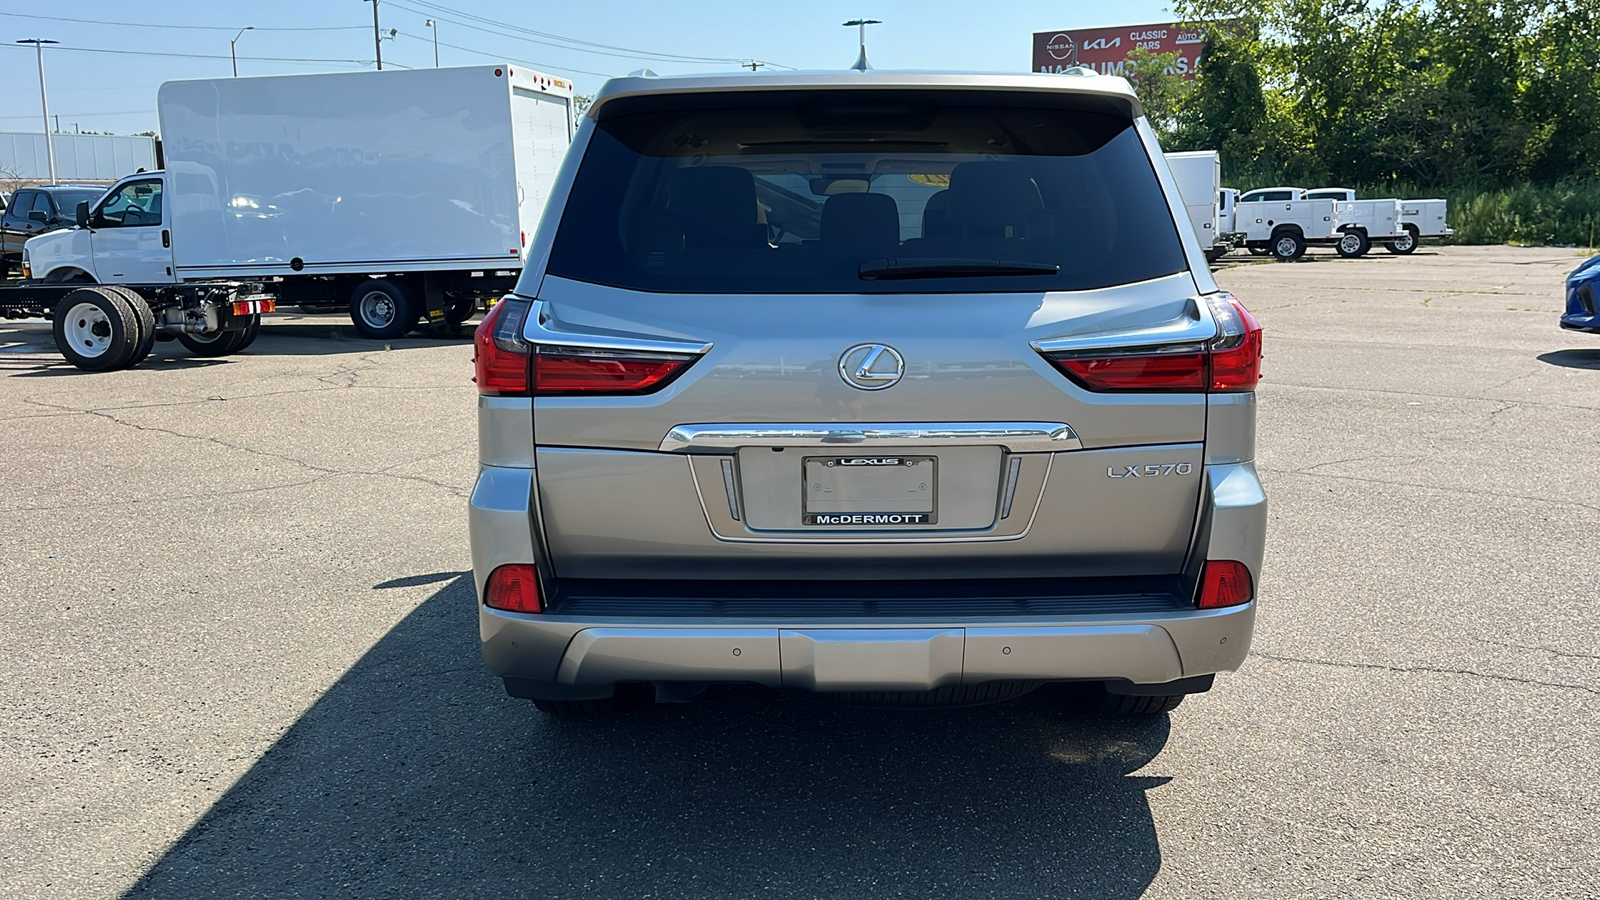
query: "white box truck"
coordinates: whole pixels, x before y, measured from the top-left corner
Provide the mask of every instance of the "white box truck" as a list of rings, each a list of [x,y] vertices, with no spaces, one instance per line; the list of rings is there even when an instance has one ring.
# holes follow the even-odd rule
[[[1222,194],[1220,154],[1216,151],[1187,151],[1164,153],[1200,245],[1204,250],[1208,261],[1215,262],[1232,249],[1231,235],[1223,230],[1223,206],[1226,201]]]
[[[279,303],[316,308],[347,307],[358,330],[369,338],[398,338],[421,320],[459,322],[512,287],[575,128],[570,81],[507,64],[469,67],[168,82],[159,89],[158,103],[167,169],[124,178],[84,215],[80,227],[34,238],[26,250],[33,277],[54,283],[70,281],[139,285],[227,281],[261,282]]]

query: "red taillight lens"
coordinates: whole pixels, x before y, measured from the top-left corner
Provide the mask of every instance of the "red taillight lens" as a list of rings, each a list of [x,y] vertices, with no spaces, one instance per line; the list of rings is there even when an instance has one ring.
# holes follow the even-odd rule
[[[530,346],[521,338],[522,325],[532,305],[530,301],[508,297],[495,304],[474,332],[474,347],[475,381],[481,394],[491,396],[527,396],[529,391]]]
[[[1054,365],[1081,387],[1097,392],[1241,392],[1254,391],[1259,380],[1262,343],[1261,328],[1254,316],[1230,294],[1218,293],[1203,298],[1218,326],[1218,336],[1204,343],[1173,344],[1147,348],[1118,349],[1102,352],[1077,350],[1045,355]]]
[[[1197,606],[1202,609],[1225,608],[1244,604],[1253,600],[1253,583],[1249,570],[1243,563],[1235,561],[1213,561],[1204,563],[1201,592]]]
[[[1207,382],[1206,355],[1202,352],[1160,354],[1132,354],[1097,357],[1075,357],[1052,358],[1057,367],[1082,386],[1094,391],[1202,391]]]
[[[564,347],[541,347],[533,362],[534,394],[541,396],[648,393],[663,387],[693,361],[693,356],[672,354],[652,354]]]
[[[489,577],[484,594],[484,602],[487,607],[503,611],[523,613],[541,613],[543,609],[535,567],[530,564],[508,564],[496,568]]]
[[[1211,372],[1208,390],[1212,392],[1246,392],[1255,390],[1259,381],[1262,352],[1262,328],[1254,316],[1232,294],[1210,295],[1207,300],[1219,325],[1220,335],[1212,342],[1210,364]]]

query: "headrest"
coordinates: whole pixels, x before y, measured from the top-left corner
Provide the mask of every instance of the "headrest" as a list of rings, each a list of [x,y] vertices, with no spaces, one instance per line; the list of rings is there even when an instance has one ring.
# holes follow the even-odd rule
[[[820,235],[823,243],[863,255],[885,252],[898,245],[900,232],[899,211],[896,203],[890,195],[871,193],[848,193],[830,196],[825,203],[821,214]]]
[[[1011,226],[1014,236],[1022,236],[1032,213],[1042,211],[1044,206],[1038,190],[1026,168],[1021,163],[984,161],[963,163],[955,167],[951,174],[950,197],[950,215],[954,226],[993,232]]]

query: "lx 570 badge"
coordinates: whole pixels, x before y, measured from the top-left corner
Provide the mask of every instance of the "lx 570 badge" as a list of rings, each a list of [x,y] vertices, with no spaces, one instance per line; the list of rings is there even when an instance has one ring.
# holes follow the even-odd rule
[[[1159,477],[1175,475],[1184,476],[1191,474],[1194,468],[1193,464],[1185,462],[1173,464],[1151,464],[1139,466],[1116,466],[1108,467],[1107,476],[1111,478],[1124,478]]]

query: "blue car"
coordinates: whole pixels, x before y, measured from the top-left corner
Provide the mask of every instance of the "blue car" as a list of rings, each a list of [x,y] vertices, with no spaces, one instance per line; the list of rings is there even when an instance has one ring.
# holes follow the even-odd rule
[[[1600,333],[1600,255],[1587,260],[1566,278],[1566,311],[1562,316],[1560,322],[1562,328],[1592,333]]]

